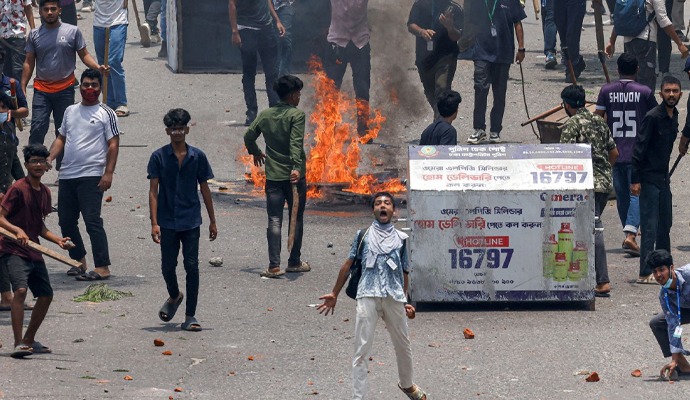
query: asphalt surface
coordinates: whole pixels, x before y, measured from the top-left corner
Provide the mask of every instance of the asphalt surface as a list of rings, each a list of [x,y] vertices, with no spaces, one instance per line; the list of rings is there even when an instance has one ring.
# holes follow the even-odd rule
[[[277,280],[260,279],[257,273],[267,266],[264,200],[243,183],[244,167],[236,158],[243,153],[244,111],[240,75],[175,75],[156,56],[159,47],[141,48],[137,28],[131,23],[125,60],[131,116],[120,120],[123,131],[117,173],[102,212],[110,242],[113,277],[107,282],[111,287],[134,293],[134,297],[98,304],[72,302],[89,285],[65,276],[66,267],[47,259],[56,296],[37,338],[55,352],[16,361],[9,357],[12,340],[9,313],[0,313],[0,399],[153,399],[182,398],[219,399],[345,399],[350,396],[355,302],[342,295],[335,316],[321,317],[313,308],[321,294],[329,292],[357,229],[371,223],[369,208],[344,201],[309,202],[306,214],[303,257],[314,270]],[[603,215],[613,296],[597,300],[594,312],[564,304],[439,305],[422,307],[410,325],[415,367],[415,381],[429,392],[429,399],[636,399],[686,395],[689,382],[658,382],[658,373],[664,363],[647,323],[659,309],[656,286],[634,284],[639,260],[626,257],[619,248],[623,238],[613,200]],[[220,234],[216,241],[201,240],[200,252],[201,287],[197,317],[205,330],[198,333],[180,331],[183,310],[171,323],[160,322],[156,313],[167,296],[160,272],[160,249],[151,241],[148,217],[146,166],[150,153],[168,142],[161,120],[167,110],[175,107],[187,108],[193,117],[188,142],[206,151],[215,172],[214,201]],[[390,146],[367,145],[364,154],[384,160],[381,167],[362,166],[363,171],[397,167],[405,177],[406,144],[415,140],[431,119],[413,63],[413,38],[403,26],[412,1],[372,0],[372,104],[389,117],[376,143]],[[544,70],[540,22],[529,8],[524,22],[527,52],[524,64],[525,85],[531,116],[559,104],[564,72]],[[381,322],[370,364],[371,399],[400,399],[393,348]],[[674,219],[672,242],[677,266],[689,262],[688,224],[690,215],[684,206],[690,162],[682,161],[673,177]],[[510,143],[538,143],[529,127],[519,127],[527,119],[522,102],[519,67],[512,66],[502,139]],[[593,15],[586,15],[582,46],[588,66],[580,79],[593,102],[604,80],[596,55]],[[470,134],[473,94],[471,62],[461,61],[453,85],[464,97],[456,125],[461,142]],[[687,88],[678,51],[674,48],[672,67]],[[311,111],[313,90],[308,84],[302,97],[305,111]],[[582,371],[597,371],[602,381],[586,383]],[[207,260],[216,256],[224,257],[223,268],[209,267]],[[90,14],[80,24],[91,44]],[[389,102],[391,86],[401,94],[401,104]],[[57,215],[50,215],[46,224],[58,233]],[[477,338],[465,341],[461,331],[471,327]],[[686,119],[685,99],[679,107],[681,123]],[[43,181],[51,184],[57,176],[50,171]],[[165,347],[153,347],[156,337],[165,341]],[[259,92],[260,105],[266,107],[265,93]],[[607,64],[615,77],[614,60]],[[342,86],[351,92],[349,77]],[[206,213],[201,232],[207,232]],[[638,368],[643,377],[630,376]],[[230,189],[219,193],[219,184]],[[23,144],[29,133],[20,134]]]

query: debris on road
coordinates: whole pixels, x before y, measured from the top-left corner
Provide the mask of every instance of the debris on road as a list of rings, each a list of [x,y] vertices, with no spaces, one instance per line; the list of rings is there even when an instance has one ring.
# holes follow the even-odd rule
[[[132,293],[112,289],[105,283],[96,283],[88,286],[84,293],[81,295],[73,298],[73,302],[89,302],[100,303],[106,301],[113,301],[121,299],[125,297],[133,297]]]
[[[162,354],[168,356],[174,355],[173,354],[173,352],[169,350],[165,350],[167,351],[163,351]]]
[[[221,267],[223,264],[223,258],[221,257],[213,257],[209,259],[209,262],[210,266],[217,267]]]
[[[633,371],[632,370],[631,375],[634,377],[641,377],[642,375],[642,374],[641,370],[637,369]]]
[[[590,382],[599,382],[600,380],[600,378],[597,372],[592,372],[585,380],[585,381]]]
[[[165,342],[161,339],[156,338],[153,342],[155,347],[161,347],[165,345]]]
[[[469,328],[465,328],[463,332],[465,339],[474,339],[475,335],[473,331],[470,329]]]

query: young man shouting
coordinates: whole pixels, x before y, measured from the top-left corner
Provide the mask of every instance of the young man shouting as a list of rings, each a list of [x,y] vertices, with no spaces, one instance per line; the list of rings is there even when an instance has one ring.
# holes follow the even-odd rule
[[[16,235],[17,240],[13,241],[4,237],[0,237],[0,268],[10,280],[14,294],[11,310],[11,317],[14,336],[14,352],[10,355],[15,358],[19,358],[38,353],[50,353],[51,349],[35,340],[35,336],[46,315],[53,297],[53,293],[47,269],[41,254],[27,247],[28,241],[39,242],[39,236],[57,244],[64,249],[68,248],[69,238],[61,238],[49,231],[44,223],[44,219],[51,211],[51,197],[49,189],[41,183],[41,178],[47,169],[48,150],[42,145],[34,144],[25,147],[23,153],[28,176],[17,181],[9,188],[2,201],[0,212],[0,226]],[[24,319],[24,303],[27,293],[27,287],[37,299],[27,331],[22,335]]]
[[[421,388],[413,383],[412,357],[406,315],[412,317],[415,309],[406,303],[407,297],[409,265],[405,247],[406,234],[395,229],[392,220],[395,210],[394,196],[386,192],[380,192],[373,195],[372,206],[375,220],[361,237],[358,231],[347,259],[341,268],[332,292],[318,298],[325,301],[316,308],[326,315],[334,313],[338,295],[348,279],[350,269],[356,258],[361,260],[362,272],[357,291],[357,309],[355,332],[355,353],[353,359],[353,400],[366,398],[368,387],[367,380],[369,355],[373,344],[375,330],[379,317],[384,320],[395,350],[399,377],[398,387],[412,400],[427,400],[427,395]]]

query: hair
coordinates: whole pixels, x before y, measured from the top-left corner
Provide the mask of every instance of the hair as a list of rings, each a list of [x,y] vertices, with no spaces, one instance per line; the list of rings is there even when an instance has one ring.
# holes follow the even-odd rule
[[[451,90],[444,90],[437,98],[437,108],[439,113],[443,118],[448,117],[452,115],[458,111],[458,107],[462,100],[461,96],[458,92]]]
[[[84,81],[84,78],[97,79],[100,85],[102,86],[103,82],[102,81],[102,76],[101,71],[89,68],[85,70],[82,73],[80,81]]]
[[[14,104],[14,103],[10,95],[4,92],[0,91],[0,103],[5,105],[4,106],[7,108],[12,110],[16,110],[17,108]]]
[[[662,91],[664,87],[666,85],[676,85],[680,87],[681,85],[680,80],[677,78],[671,75],[666,75],[668,76],[663,77],[660,87]]]
[[[23,153],[25,162],[29,161],[31,157],[36,156],[46,158],[51,154],[46,147],[42,144],[35,143],[27,145],[23,148]]]
[[[671,255],[668,251],[663,249],[651,251],[647,257],[645,261],[646,266],[652,270],[659,267],[663,266],[670,267],[673,263],[673,259]]]
[[[618,57],[617,61],[618,71],[620,75],[629,76],[636,75],[638,68],[638,62],[634,55],[628,52],[624,52]]]
[[[57,3],[58,7],[60,8],[59,0],[39,0],[39,6],[40,8],[44,7],[46,3]]]
[[[568,85],[561,93],[561,97],[566,103],[575,108],[580,108],[585,106],[585,91],[583,87],[579,85]]]
[[[281,77],[274,83],[273,88],[278,95],[281,100],[286,98],[289,95],[294,92],[301,91],[304,85],[301,79],[295,76],[291,75],[285,75]]]
[[[164,116],[163,121],[164,125],[168,128],[176,126],[186,126],[191,119],[189,112],[184,109],[180,108],[176,108],[168,111],[168,113]]]
[[[390,198],[394,209],[395,209],[395,199],[392,194],[388,193],[390,192],[381,191],[374,194],[371,199],[371,204],[372,210],[375,206],[375,203],[377,198],[382,197],[386,197]]]

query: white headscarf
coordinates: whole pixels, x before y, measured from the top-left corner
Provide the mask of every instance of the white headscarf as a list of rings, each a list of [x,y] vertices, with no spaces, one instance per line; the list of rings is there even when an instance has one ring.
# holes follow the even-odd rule
[[[375,220],[370,227],[367,237],[368,251],[365,260],[365,264],[366,268],[374,268],[376,260],[379,255],[386,255],[393,251],[393,250],[401,248],[404,240],[408,238],[408,235],[400,231],[396,230],[392,223],[382,224]]]

